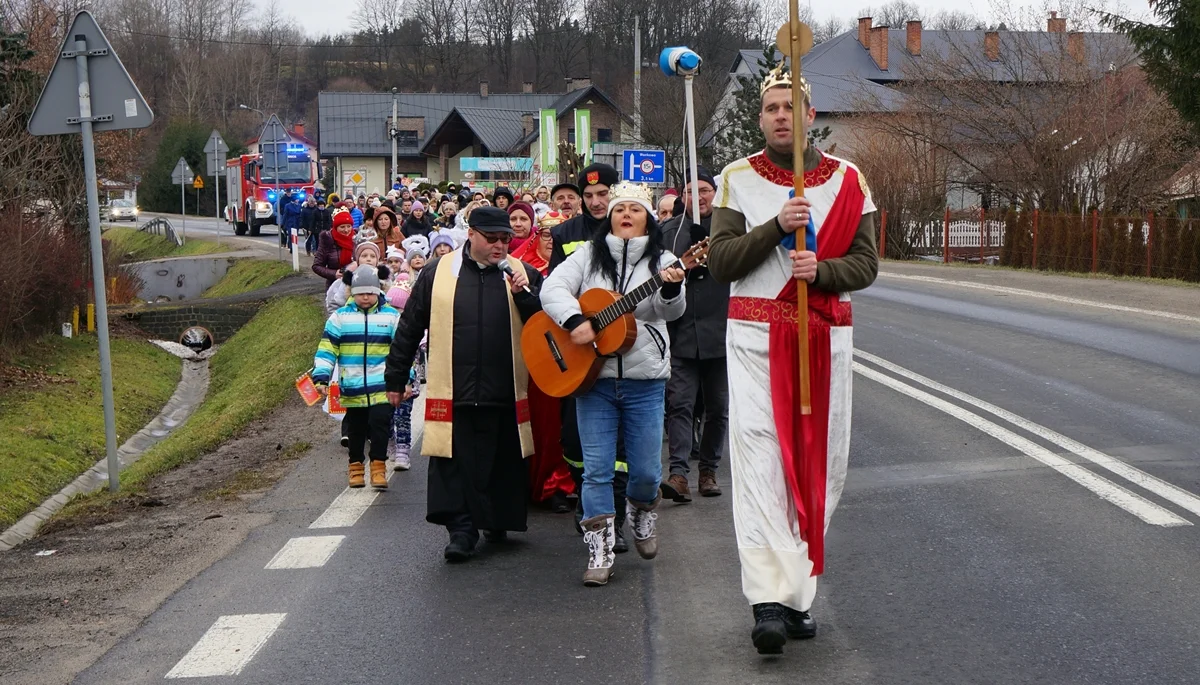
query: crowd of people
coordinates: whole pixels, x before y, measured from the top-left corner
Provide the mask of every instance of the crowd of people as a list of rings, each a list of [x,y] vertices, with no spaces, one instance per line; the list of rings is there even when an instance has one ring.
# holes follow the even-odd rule
[[[627,528],[639,557],[652,560],[659,552],[658,520],[663,499],[682,504],[723,494],[719,474],[729,461],[743,590],[754,611],[753,643],[761,654],[779,653],[786,640],[814,637],[817,627],[809,612],[824,561],[824,530],[841,494],[848,456],[851,341],[849,292],[868,287],[876,275],[874,206],[866,183],[854,165],[807,147],[803,159],[806,193],[793,193],[793,116],[814,116],[804,82],[805,112],[792,112],[790,74],[776,70],[762,84],[761,124],[767,148],[725,167],[719,178],[704,170],[657,199],[647,187],[622,181],[612,166],[593,163],[572,181],[529,189],[448,187],[446,194],[397,188],[380,197],[308,199],[296,216],[315,238],[313,271],[326,279],[328,317],[311,375],[320,388],[339,380],[350,487],[388,488],[388,471],[411,468],[413,399],[425,394],[421,456],[429,458],[426,520],[447,529],[446,562],[468,562],[481,543],[504,544],[510,532],[525,532],[530,503],[573,517],[587,548],[583,584],[603,587],[613,577],[616,555],[628,551]],[[593,345],[606,322],[580,308],[582,293],[598,288],[626,296],[637,331],[630,344],[604,359],[597,378],[570,397],[552,397],[529,378],[522,352],[522,327],[542,311],[579,346]],[[800,316],[807,318],[811,397],[799,388]],[[707,261],[687,261],[698,245],[708,245]],[[799,283],[807,287],[808,312],[799,311]],[[669,456],[664,478],[664,432]]]

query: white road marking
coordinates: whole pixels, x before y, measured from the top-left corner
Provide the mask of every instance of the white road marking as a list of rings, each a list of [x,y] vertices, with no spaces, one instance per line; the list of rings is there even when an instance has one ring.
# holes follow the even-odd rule
[[[231,676],[239,674],[278,628],[286,616],[285,612],[272,614],[253,614],[221,616],[183,658],[166,674],[165,678],[181,678]]]
[[[351,527],[358,521],[376,499],[381,491],[368,486],[361,488],[345,488],[328,507],[308,528],[313,529]],[[392,470],[390,460],[388,464],[387,477],[389,483],[396,472]],[[366,476],[369,484],[369,472]]]
[[[284,546],[271,560],[264,568],[269,570],[315,568],[323,566],[337,549],[345,538],[344,534],[331,536],[314,536],[291,538]]]
[[[1123,312],[1140,314],[1196,324],[1200,324],[1200,317],[1191,316],[1167,311],[1145,309],[1056,295],[1048,293],[980,283],[906,274],[900,274],[880,271],[878,275],[882,277],[947,285],[1029,297],[1076,305],[1086,306]]]
[[[876,356],[856,349],[854,355],[894,373],[981,409],[1114,473],[1137,485],[1194,514],[1200,515],[1200,497],[1102,452],[983,400],[949,387]]]
[[[855,372],[945,413],[1016,449],[1064,475],[1103,499],[1125,510],[1151,525],[1164,526],[1184,526],[1193,524],[1188,521],[1137,494],[1078,465],[1021,436],[958,406],[885,375],[858,362],[854,362],[853,367]]]

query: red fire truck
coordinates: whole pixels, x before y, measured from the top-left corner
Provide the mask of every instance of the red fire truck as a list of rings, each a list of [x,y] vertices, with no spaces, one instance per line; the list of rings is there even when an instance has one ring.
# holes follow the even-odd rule
[[[275,178],[274,169],[264,166],[260,154],[244,155],[227,160],[227,180],[228,202],[225,213],[227,222],[235,224],[235,234],[258,236],[262,225],[280,225],[277,217],[278,199],[285,194],[299,194],[301,201],[314,192],[314,184],[317,179],[317,163],[312,160],[303,144],[288,144],[287,166],[279,169],[278,179]]]

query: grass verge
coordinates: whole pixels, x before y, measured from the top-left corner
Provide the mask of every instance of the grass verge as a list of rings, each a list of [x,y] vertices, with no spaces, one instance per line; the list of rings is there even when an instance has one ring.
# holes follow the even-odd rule
[[[236,435],[243,427],[279,406],[294,392],[294,380],[309,367],[324,324],[323,310],[313,297],[294,296],[274,300],[265,305],[253,319],[221,347],[211,360],[209,389],[206,398],[187,422],[122,472],[122,488],[127,493],[135,493],[156,476],[198,458]]]
[[[98,346],[96,336],[82,336],[71,339],[46,335],[13,357],[7,375],[28,378],[0,395],[0,490],[0,529],[6,528],[104,457],[104,431],[100,382]],[[159,412],[173,393],[181,374],[180,360],[153,345],[136,339],[112,338],[112,355],[118,444],[134,434]]]
[[[213,298],[230,296],[250,292],[271,286],[280,280],[293,273],[291,264],[287,262],[252,259],[238,259],[219,282],[202,294],[202,298]]]
[[[1098,280],[1156,285],[1184,288],[1200,289],[1200,283],[1175,279],[1140,276],[1121,276],[1104,273],[1061,271],[1042,269],[1035,270],[1028,267],[1012,267],[1008,266],[972,264],[959,261],[947,263],[916,260],[906,260],[886,259],[881,264],[890,263],[900,265],[909,264],[926,265],[943,268],[960,269],[964,271],[983,270],[998,272],[1011,272],[1049,276],[1062,276],[1085,280]]]
[[[164,236],[145,233],[129,227],[111,227],[103,233],[104,239],[110,243],[109,249],[123,258],[125,262],[141,261],[160,258],[210,254],[229,251],[230,247],[217,245],[214,241],[198,239],[188,239],[183,246],[177,246]]]

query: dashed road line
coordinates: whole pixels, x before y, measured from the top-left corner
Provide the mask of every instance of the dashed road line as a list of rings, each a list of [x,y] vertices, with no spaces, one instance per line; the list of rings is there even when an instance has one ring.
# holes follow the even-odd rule
[[[1085,306],[1157,317],[1196,324],[1200,324],[1200,317],[1192,316],[1159,310],[1152,310],[1070,297],[1048,293],[980,283],[881,271],[878,275],[881,277],[953,286],[1035,298],[1075,305]]]
[[[251,614],[221,616],[192,648],[164,677],[171,679],[238,675],[279,627],[286,617],[285,613]]]
[[[976,407],[1064,449],[1131,482],[1196,515],[1200,515],[1200,497],[1118,459],[990,403],[945,385],[869,353],[855,349],[854,355],[891,372]]]
[[[1189,521],[1129,490],[1082,467],[1015,433],[974,413],[854,361],[853,368],[856,373],[928,405],[981,431],[1055,470],[1105,500],[1132,514],[1148,524],[1165,527],[1193,525]]]
[[[312,529],[318,529],[352,527],[367,510],[379,495],[381,491],[368,486],[363,488],[345,488],[328,507],[308,528]],[[389,465],[387,478],[390,482],[395,473]]]
[[[324,566],[345,539],[345,535],[334,535],[330,536],[316,536],[298,537],[290,539],[264,568],[268,570],[315,568]]]

